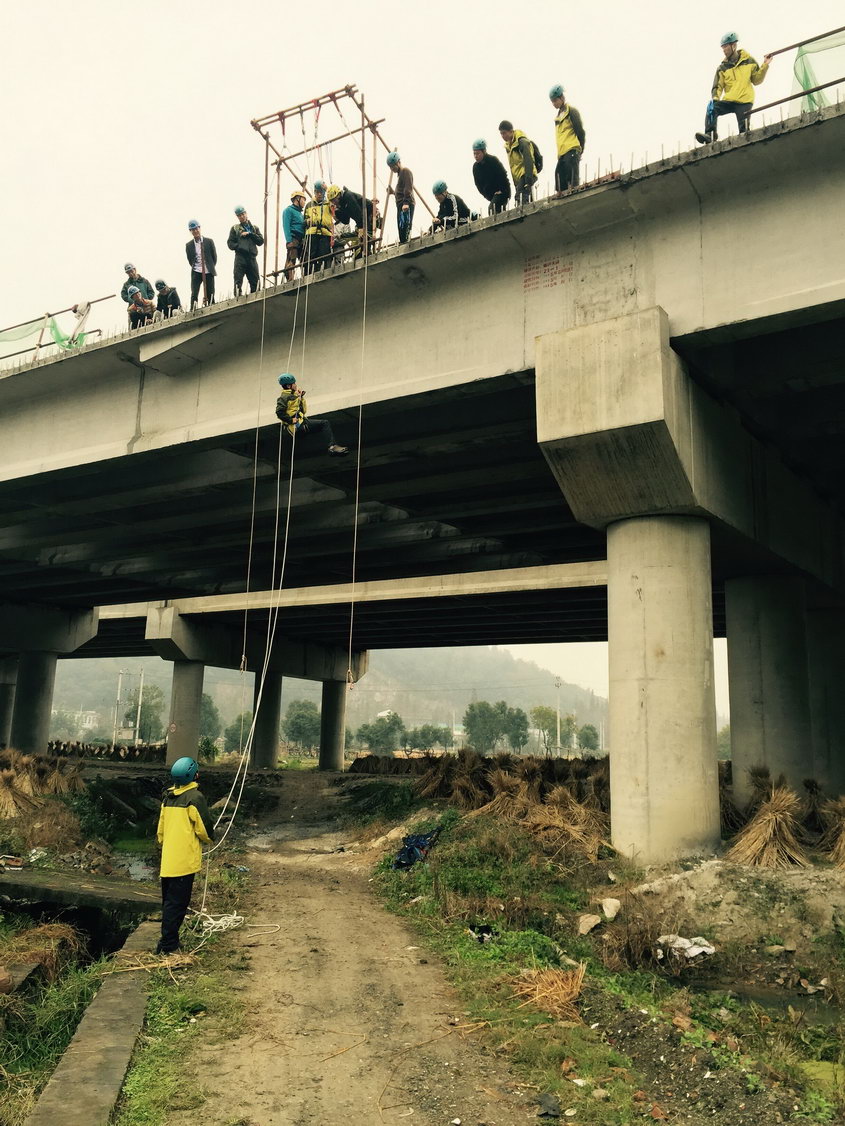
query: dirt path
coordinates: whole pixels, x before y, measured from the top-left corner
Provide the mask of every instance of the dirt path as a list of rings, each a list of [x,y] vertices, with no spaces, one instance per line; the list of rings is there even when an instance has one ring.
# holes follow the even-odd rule
[[[487,1056],[449,1020],[466,1017],[437,960],[417,945],[408,929],[381,906],[367,885],[372,858],[335,851],[345,838],[328,824],[337,795],[313,775],[290,774],[281,806],[254,841],[271,852],[251,851],[247,860],[254,878],[251,900],[245,910],[251,922],[280,922],[282,931],[267,938],[242,929],[226,940],[250,954],[251,971],[231,974],[243,992],[249,1014],[244,1034],[225,1045],[203,1047],[197,1062],[211,1096],[201,1110],[171,1116],[167,1126],[198,1121],[256,1126],[310,1126],[317,1123],[376,1125],[409,1121],[416,1126],[444,1126],[459,1118],[464,1126],[511,1126],[536,1116],[529,1093],[516,1087],[501,1062]]]

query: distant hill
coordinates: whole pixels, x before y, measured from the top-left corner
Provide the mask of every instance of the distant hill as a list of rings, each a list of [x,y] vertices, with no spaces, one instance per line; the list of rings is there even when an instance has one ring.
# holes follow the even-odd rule
[[[555,674],[496,647],[424,649],[371,651],[369,672],[349,693],[347,724],[354,729],[388,708],[399,713],[409,728],[425,723],[450,726],[460,724],[468,703],[474,700],[504,701],[510,706],[528,710],[540,704],[556,706]],[[110,724],[114,711],[120,669],[125,670],[123,698],[136,686],[143,667],[146,684],[157,684],[170,698],[171,664],[155,658],[111,658],[92,660],[67,660],[59,661],[53,707],[72,711],[95,710]],[[226,725],[243,709],[252,710],[253,674],[208,667],[205,673],[204,690],[212,696]],[[560,690],[561,712],[575,714],[579,723],[606,724],[608,701],[579,686],[563,683]],[[302,698],[320,702],[320,684],[287,678],[283,690],[283,710],[291,699]]]

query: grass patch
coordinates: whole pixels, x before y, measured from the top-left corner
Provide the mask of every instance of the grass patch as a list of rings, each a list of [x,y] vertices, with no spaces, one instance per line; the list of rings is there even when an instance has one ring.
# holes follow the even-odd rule
[[[375,779],[349,788],[344,794],[346,806],[343,822],[349,826],[370,827],[384,823],[387,827],[403,820],[426,804],[416,793],[411,781],[396,783]]]
[[[157,842],[154,836],[138,836],[128,832],[117,835],[112,843],[112,850],[117,853],[145,856],[152,854],[156,851]]]

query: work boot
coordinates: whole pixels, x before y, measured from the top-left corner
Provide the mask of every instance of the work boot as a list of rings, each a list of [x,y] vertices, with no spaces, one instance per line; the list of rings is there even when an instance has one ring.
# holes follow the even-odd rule
[[[332,456],[346,456],[349,452],[348,447],[335,444],[328,447],[328,453]]]
[[[710,144],[715,139],[709,132],[696,132],[695,137],[696,141],[701,144]]]

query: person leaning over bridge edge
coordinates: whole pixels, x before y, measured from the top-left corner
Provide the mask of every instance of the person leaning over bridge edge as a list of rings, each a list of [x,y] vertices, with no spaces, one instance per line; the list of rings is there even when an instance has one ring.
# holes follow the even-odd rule
[[[156,948],[156,953],[169,954],[180,950],[179,931],[189,907],[195,874],[202,868],[202,843],[211,843],[214,839],[213,823],[206,801],[197,785],[198,763],[190,757],[182,757],[173,764],[170,771],[173,783],[163,794],[157,830],[157,839],[162,849],[160,871],[162,902],[161,937]]]
[[[739,134],[748,131],[748,123],[755,96],[753,87],[761,84],[765,78],[772,59],[772,54],[765,55],[761,67],[745,50],[738,47],[738,35],[734,32],[730,32],[721,37],[721,46],[724,58],[715,71],[711,100],[707,106],[704,131],[695,135],[698,142],[703,144],[712,143],[718,139],[717,123],[720,116],[733,113],[737,120]]]
[[[287,281],[293,280],[295,268],[298,260],[302,260],[305,235],[305,223],[303,213],[307,197],[303,189],[296,189],[291,193],[289,206],[283,211],[282,219],[286,248],[286,258],[284,272]]]
[[[488,153],[486,140],[479,138],[473,144],[473,177],[477,190],[489,203],[488,214],[496,214],[506,208],[511,196],[511,187],[504,166],[498,158]]]
[[[306,230],[304,271],[309,274],[329,264],[334,230],[334,222],[332,208],[326,197],[326,185],[321,179],[314,182],[314,198],[306,204],[304,212]]]
[[[217,254],[213,239],[202,236],[200,223],[194,218],[187,224],[193,238],[186,243],[186,255],[191,267],[191,309],[196,308],[200,286],[202,285],[204,294],[203,306],[214,303]]]
[[[470,210],[461,197],[454,193],[450,193],[444,180],[438,180],[433,184],[432,191],[439,204],[438,214],[434,219],[431,230],[432,232],[440,230],[451,229],[468,223],[471,217]]]
[[[155,288],[158,294],[157,303],[157,311],[161,313],[163,318],[167,319],[176,311],[182,308],[180,299],[178,293],[174,287],[169,287],[163,279],[158,279],[155,283]]]
[[[155,303],[144,296],[136,285],[130,285],[128,289],[129,302],[128,309],[130,324],[133,329],[152,322],[156,307]]]
[[[578,185],[580,180],[580,162],[585,144],[585,133],[581,115],[575,107],[566,103],[564,86],[557,84],[551,88],[549,95],[550,101],[557,111],[555,119],[555,131],[558,161],[555,170],[555,190],[558,195]]]
[[[305,391],[298,388],[295,375],[283,372],[277,379],[282,390],[277,400],[276,415],[291,436],[304,437],[321,434],[328,443],[328,453],[333,456],[343,456],[349,453],[348,447],[336,444],[331,426],[327,419],[308,418]]]
[[[399,243],[407,243],[411,233],[415,206],[413,187],[413,173],[403,165],[400,155],[397,151],[392,151],[387,155],[386,162],[391,170],[397,173],[397,180],[394,192],[396,202]]]
[[[130,301],[129,292],[130,285],[138,288],[141,293],[146,299],[150,300],[154,299],[155,295],[152,287],[149,281],[140,275],[135,266],[131,263],[126,263],[124,268],[127,276],[120,294],[122,298],[128,305]]]
[[[332,184],[326,189],[326,197],[331,205],[335,224],[348,224],[354,222],[357,230],[358,240],[358,250],[355,257],[362,257],[365,236],[369,239],[368,252],[374,238],[374,202],[369,199],[365,200],[362,195],[347,188]]]
[[[259,282],[259,272],[257,262],[258,248],[265,242],[258,226],[250,221],[245,208],[239,205],[234,210],[237,220],[230,230],[227,242],[228,248],[234,251],[234,296],[241,296],[244,275],[249,283],[251,293],[256,292]]]
[[[533,186],[537,179],[537,173],[540,169],[536,157],[536,147],[522,131],[515,129],[511,122],[507,119],[500,121],[499,130],[507,153],[515,190],[515,204],[531,203]]]

